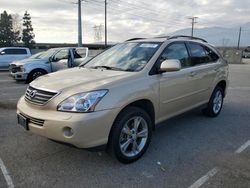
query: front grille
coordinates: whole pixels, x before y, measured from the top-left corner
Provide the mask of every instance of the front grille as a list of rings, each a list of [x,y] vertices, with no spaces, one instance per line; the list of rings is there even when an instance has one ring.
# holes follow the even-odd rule
[[[20,67],[13,64],[11,64],[9,68],[10,72],[14,73],[19,72],[21,72],[21,68]]]
[[[44,120],[39,119],[31,117],[21,114],[23,116],[28,119],[28,123],[31,123],[38,126],[43,126],[44,122]]]
[[[29,86],[26,91],[25,96],[26,101],[30,102],[31,103],[39,105],[43,105],[47,103],[49,101],[55,96],[59,93],[57,92],[55,92],[43,90],[34,88],[30,86]]]

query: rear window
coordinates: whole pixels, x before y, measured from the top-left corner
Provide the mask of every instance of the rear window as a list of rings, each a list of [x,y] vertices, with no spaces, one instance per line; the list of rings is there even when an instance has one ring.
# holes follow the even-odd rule
[[[6,55],[27,55],[27,53],[26,49],[6,49],[2,51],[5,52]]]
[[[200,65],[198,64],[211,63],[216,62],[219,58],[219,57],[214,51],[207,47],[197,43],[191,42],[188,43],[191,55],[192,63],[193,66]]]

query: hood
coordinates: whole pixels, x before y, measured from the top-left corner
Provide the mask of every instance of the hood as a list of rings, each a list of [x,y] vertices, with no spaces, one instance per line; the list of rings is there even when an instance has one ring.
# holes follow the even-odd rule
[[[15,61],[11,64],[15,64],[17,66],[24,65],[32,63],[45,63],[49,61],[46,59],[32,59],[28,58],[26,59],[21,60],[17,61]]]
[[[100,69],[91,69],[83,68],[75,67],[77,68],[73,68],[56,72],[54,73],[48,74],[38,78],[30,84],[32,87],[45,89],[57,91],[69,90],[73,89],[77,91],[82,92],[89,91],[97,89],[109,89],[105,87],[109,84],[124,78],[129,77],[135,74],[134,72],[117,71]]]

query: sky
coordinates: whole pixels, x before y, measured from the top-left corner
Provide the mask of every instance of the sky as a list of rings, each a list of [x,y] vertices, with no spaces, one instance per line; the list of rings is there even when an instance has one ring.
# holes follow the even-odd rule
[[[250,21],[250,0],[153,0],[107,0],[108,18],[108,41],[116,42],[135,37],[147,37],[171,33],[177,30],[191,27],[191,22],[190,17],[197,16],[196,28],[211,27],[234,27],[242,25]],[[77,9],[76,0],[0,0],[0,10],[1,14],[5,10],[10,14],[19,14],[21,18],[26,10],[31,14],[35,37],[36,42],[71,43],[77,43]],[[104,24],[104,0],[85,0],[82,5],[83,42],[87,43],[98,42],[94,39],[95,33],[93,27],[96,25]],[[102,40],[104,40],[104,29],[102,29]]]

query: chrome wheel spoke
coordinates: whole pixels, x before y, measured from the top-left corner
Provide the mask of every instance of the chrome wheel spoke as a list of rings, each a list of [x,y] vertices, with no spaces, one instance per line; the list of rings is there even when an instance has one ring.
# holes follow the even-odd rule
[[[137,133],[137,138],[146,138],[148,134],[148,130],[145,129]]]
[[[126,135],[130,135],[131,137],[132,133],[127,124],[126,124],[122,130],[122,132],[126,134]]]
[[[136,133],[137,131],[142,119],[141,117],[136,117],[134,120],[134,129]]]
[[[133,152],[135,154],[137,154],[139,151],[138,145],[136,141],[133,141],[132,153]]]
[[[146,144],[148,139],[148,127],[147,123],[143,117],[139,116],[135,116],[127,120],[127,121],[122,129],[120,134],[120,138],[119,143],[122,154],[128,157],[133,157],[137,155],[142,151]]]
[[[132,141],[133,140],[129,139],[120,146],[122,151],[125,152],[126,152],[128,147],[132,142]]]

